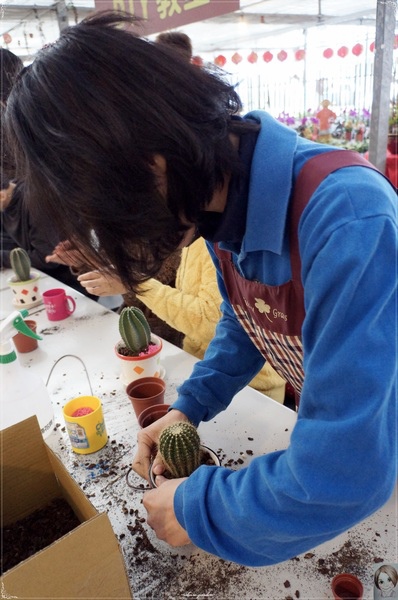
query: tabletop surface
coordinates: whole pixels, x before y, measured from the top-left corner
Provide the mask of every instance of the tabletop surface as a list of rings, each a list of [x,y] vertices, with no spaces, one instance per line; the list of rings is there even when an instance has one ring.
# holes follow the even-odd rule
[[[334,575],[341,572],[352,572],[360,578],[365,588],[364,598],[373,598],[373,572],[381,564],[398,564],[397,535],[397,498],[396,493],[383,508],[360,524],[334,539],[292,559],[271,567],[249,568],[226,561],[205,553],[192,545],[175,549],[158,540],[146,523],[146,513],[141,501],[146,482],[134,474],[129,480],[139,489],[135,490],[126,485],[126,476],[135,453],[138,424],[120,379],[119,366],[114,347],[119,338],[117,314],[48,276],[43,275],[40,281],[40,291],[62,286],[75,300],[77,307],[73,315],[62,321],[48,321],[43,304],[29,310],[29,316],[38,322],[37,332],[43,337],[38,350],[18,357],[25,368],[34,368],[47,384],[55,414],[55,429],[46,441],[61,460],[98,511],[107,513],[122,550],[134,600],[162,600],[190,598],[214,598],[218,600],[297,599],[321,599],[332,598],[330,583]],[[219,453],[223,465],[235,469],[244,468],[254,457],[287,447],[296,418],[295,413],[251,388],[246,388],[235,397],[227,410],[208,423],[203,423],[198,427],[203,443]],[[109,438],[105,448],[93,454],[79,455],[72,451],[62,415],[62,408],[67,401],[76,396],[90,394],[91,390],[102,401],[106,426]],[[161,361],[165,371],[166,390],[165,403],[172,403],[177,395],[177,388],[189,375],[195,362],[195,358],[165,341]],[[12,271],[0,272],[0,321],[15,309],[7,282]]]

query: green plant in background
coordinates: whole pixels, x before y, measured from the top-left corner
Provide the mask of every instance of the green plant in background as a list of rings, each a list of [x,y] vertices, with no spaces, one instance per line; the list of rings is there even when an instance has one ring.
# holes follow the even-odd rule
[[[10,259],[11,267],[15,274],[17,281],[28,281],[31,277],[30,273],[31,269],[31,263],[30,258],[26,251],[22,248],[18,247],[10,250]]]
[[[201,458],[200,440],[199,435],[195,427],[189,422],[182,421],[171,424],[162,430],[159,439],[159,453],[167,470],[173,478],[188,477],[194,470],[200,466]]]
[[[391,103],[391,104],[389,116],[389,128],[388,130],[389,134],[397,135],[398,133],[398,105],[395,101]]]
[[[119,318],[119,330],[122,338],[126,346],[134,357],[147,350],[151,340],[151,331],[147,320],[143,312],[137,307],[130,306],[122,309]]]

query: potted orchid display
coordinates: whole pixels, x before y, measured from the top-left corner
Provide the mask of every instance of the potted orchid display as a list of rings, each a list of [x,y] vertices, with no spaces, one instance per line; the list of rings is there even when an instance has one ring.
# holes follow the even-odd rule
[[[125,387],[131,382],[144,377],[161,377],[163,368],[160,363],[160,357],[163,344],[161,338],[152,333],[148,322],[144,314],[138,307],[130,306],[122,309],[119,318],[119,330],[121,338],[115,347],[116,354],[121,362],[121,379]]]
[[[23,248],[17,247],[10,250],[10,259],[11,267],[15,274],[8,280],[8,284],[13,293],[13,303],[15,307],[28,309],[41,303],[42,299],[39,290],[39,285],[40,273],[31,269],[31,261],[29,255]]]

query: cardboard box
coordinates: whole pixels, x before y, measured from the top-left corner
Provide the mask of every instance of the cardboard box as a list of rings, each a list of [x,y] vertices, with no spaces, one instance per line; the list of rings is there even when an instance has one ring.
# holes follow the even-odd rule
[[[0,432],[1,503],[2,527],[7,526],[46,506],[57,497],[65,499],[81,522],[79,526],[50,545],[6,572],[0,579],[1,597],[28,598],[99,599],[103,598],[132,599],[131,591],[122,554],[108,517],[105,513],[98,513],[60,461],[43,440],[37,420],[35,416]]]

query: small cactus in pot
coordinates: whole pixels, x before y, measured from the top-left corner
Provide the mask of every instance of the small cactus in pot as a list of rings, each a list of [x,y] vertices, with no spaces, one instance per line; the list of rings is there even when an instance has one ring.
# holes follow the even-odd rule
[[[31,269],[31,261],[27,252],[21,246],[10,250],[10,262],[14,275],[6,280],[11,289],[13,294],[13,304],[18,307],[29,308],[41,303],[42,300],[39,288],[40,273]]]
[[[14,248],[10,251],[10,263],[15,275],[15,281],[23,282],[28,281],[31,277],[31,261],[29,255],[22,247],[18,247]]]
[[[200,442],[200,438],[196,428],[190,422],[181,421],[172,424],[166,427],[161,433],[159,439],[159,452],[166,468],[169,472],[172,478],[176,478],[187,477],[200,466],[201,457]]]
[[[130,306],[122,309],[119,318],[119,328],[120,334],[125,345],[131,356],[137,356],[142,352],[146,352],[151,342],[151,331],[147,320],[143,312],[138,307]]]
[[[116,344],[115,349],[116,354],[121,361],[121,381],[127,389],[128,384],[137,379],[145,377],[161,377],[164,370],[160,364],[160,356],[163,345],[162,340],[151,332],[148,322],[143,312],[137,307],[132,306],[123,308],[119,316],[119,331],[122,339]]]
[[[203,465],[220,466],[221,463],[219,458],[215,452],[202,444],[196,428],[190,422],[184,421],[178,421],[167,426],[160,432],[157,457],[161,459],[165,468],[163,475],[170,479],[188,477],[199,467]],[[156,481],[156,477],[152,471],[152,462],[149,473],[149,478],[152,486],[157,488]]]

